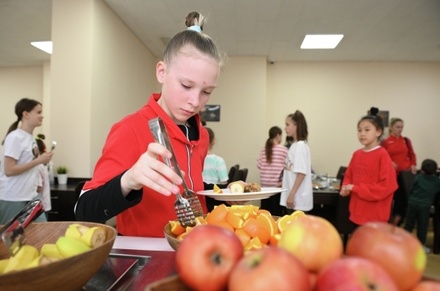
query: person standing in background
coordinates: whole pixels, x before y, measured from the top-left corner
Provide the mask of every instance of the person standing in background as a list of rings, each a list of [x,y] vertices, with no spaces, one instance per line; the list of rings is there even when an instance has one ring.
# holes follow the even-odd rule
[[[288,152],[287,147],[281,145],[282,139],[282,130],[277,126],[272,126],[269,131],[269,137],[266,141],[265,146],[260,152],[260,154],[257,160],[257,167],[260,171],[260,182],[262,187],[280,187],[282,184],[282,173],[285,165]],[[261,201],[261,208],[270,211],[271,215],[282,216],[284,213],[283,208],[280,204],[281,192]]]
[[[285,146],[288,150],[294,141],[292,137],[290,136],[286,136],[284,147]]]
[[[50,184],[49,175],[48,164],[38,164],[39,171],[37,187],[37,192],[41,201],[43,205],[44,210],[46,213],[51,210],[51,201]],[[36,140],[35,138],[39,151],[40,156],[48,150],[44,142],[45,136],[44,134],[38,134]]]
[[[205,127],[208,132],[209,138],[209,146],[208,155],[205,157],[202,175],[203,177],[203,181],[205,185],[204,189],[207,190],[213,189],[214,184],[217,184],[220,188],[224,188],[227,184],[228,180],[228,172],[225,160],[221,157],[213,153],[212,152],[215,142],[215,135],[212,129],[208,127]],[[215,205],[221,204],[224,202],[220,202],[210,197],[206,197],[206,203],[209,212],[213,209]]]
[[[283,174],[282,187],[288,189],[281,194],[280,204],[288,209],[288,212],[292,212],[292,208],[294,210],[310,211],[313,207],[313,193],[312,182],[311,159],[310,149],[307,141],[308,135],[307,122],[302,112],[297,110],[296,112],[287,116],[285,123],[285,129],[286,135],[293,137],[294,142],[289,149],[285,167]]]
[[[405,224],[405,229],[410,232],[412,232],[416,223],[417,223],[417,237],[423,246],[426,253],[430,253],[430,249],[425,245],[427,236],[430,212],[431,206],[433,205],[436,195],[440,195],[440,180],[436,175],[438,165],[433,159],[425,159],[422,163],[421,172],[416,176],[411,190],[409,196],[408,210],[407,217]]]
[[[31,201],[38,197],[37,190],[37,184],[39,172],[38,166],[46,164],[51,160],[53,153],[44,153],[40,155],[37,144],[33,136],[33,132],[35,128],[42,125],[43,116],[41,103],[33,99],[23,98],[15,106],[15,112],[17,119],[9,128],[3,143],[3,154],[1,158],[0,169],[0,224],[5,224],[10,220],[19,212]],[[40,215],[35,221],[47,221],[45,215]]]
[[[404,127],[404,121],[400,118],[392,118],[390,122],[389,133],[390,133],[388,137],[382,141],[381,146],[386,149],[392,161],[396,172],[398,187],[394,194],[394,201],[391,221],[397,225],[401,225],[405,218],[407,212],[408,200],[408,193],[405,193],[403,184],[404,184],[403,180],[399,174],[403,171],[410,171],[415,175],[417,172],[417,167],[416,156],[410,139],[401,135]]]
[[[371,221],[380,221],[385,222],[389,221],[393,194],[397,188],[396,175],[390,158],[385,149],[380,146],[380,139],[383,133],[384,127],[382,119],[378,116],[374,115],[368,115],[361,118],[357,125],[357,133],[359,141],[363,146],[363,148],[356,150],[353,154],[347,169],[345,172],[340,192],[341,197],[351,195],[349,204],[350,220],[354,224],[353,228]]]

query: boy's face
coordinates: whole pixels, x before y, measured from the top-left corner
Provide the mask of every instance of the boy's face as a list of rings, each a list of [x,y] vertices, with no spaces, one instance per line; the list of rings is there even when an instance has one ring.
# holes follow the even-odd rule
[[[166,64],[163,62],[159,62],[156,67],[156,75],[158,80],[162,85],[162,95],[159,100],[159,104],[170,117],[177,123],[184,123],[191,117],[198,113],[205,105],[216,86],[220,70],[220,66],[216,60],[203,54],[189,46],[182,48],[180,53],[174,56],[170,64]]]

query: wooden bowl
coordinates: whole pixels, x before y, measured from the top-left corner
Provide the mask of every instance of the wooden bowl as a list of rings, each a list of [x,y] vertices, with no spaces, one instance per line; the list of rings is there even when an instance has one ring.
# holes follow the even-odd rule
[[[182,240],[177,239],[175,235],[171,232],[171,227],[170,223],[167,223],[164,228],[164,234],[167,241],[172,248],[176,251],[181,241]]]
[[[32,223],[25,229],[26,243],[35,247],[40,250],[41,246],[45,243],[55,243],[60,236],[63,236],[68,226],[73,223],[79,223],[88,227],[99,226],[104,227],[107,235],[106,241],[103,245],[81,254],[45,265],[20,271],[8,273],[0,276],[0,290],[80,290],[94,275],[99,270],[106,260],[112,248],[117,233],[114,228],[104,224],[72,221],[73,222],[56,222]],[[10,256],[4,244],[0,241],[0,259],[5,259]]]

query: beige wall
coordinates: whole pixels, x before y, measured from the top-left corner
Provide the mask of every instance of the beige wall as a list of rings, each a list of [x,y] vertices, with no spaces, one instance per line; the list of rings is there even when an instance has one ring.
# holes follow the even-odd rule
[[[320,62],[267,64],[264,57],[235,57],[231,56],[222,72],[218,86],[208,104],[221,104],[221,121],[207,123],[216,132],[217,142],[214,151],[224,157],[229,167],[236,163],[249,169],[248,181],[259,181],[258,172],[255,166],[256,159],[267,138],[269,128],[275,124],[283,128],[286,115],[298,109],[304,112],[309,125],[309,140],[312,152],[313,169],[321,173],[336,174],[338,167],[349,162],[352,152],[360,146],[356,136],[356,123],[372,105],[390,111],[390,115],[402,117],[406,121],[404,134],[409,136],[413,141],[419,160],[430,157],[440,162],[440,137],[437,132],[440,124],[440,116],[437,111],[440,106],[440,63],[418,63]],[[5,133],[7,128],[14,120],[13,108],[17,100],[25,96],[43,101],[45,117],[43,131],[59,143],[54,161],[55,165],[63,164],[70,167],[72,177],[85,177],[90,176],[111,125],[122,117],[136,110],[145,103],[151,92],[159,90],[154,73],[156,60],[101,0],[85,1],[54,0],[53,21],[57,27],[53,27],[54,52],[51,63],[41,68],[0,68],[0,96],[2,103],[0,110],[0,130]],[[67,23],[76,23],[71,28]]]
[[[9,127],[17,118],[14,112],[15,105],[19,99],[26,97],[37,100],[41,102],[43,101],[43,67],[19,67],[15,68],[0,68],[0,137],[2,142]],[[47,119],[47,115],[45,111],[43,113]]]
[[[101,0],[85,1],[58,0],[53,2],[52,39],[54,43],[54,52],[51,58],[51,122],[50,127],[51,137],[58,142],[57,152],[54,161],[55,166],[64,165],[70,169],[70,175],[76,177],[88,177],[92,175],[93,168],[99,156],[105,139],[111,125],[122,117],[136,110],[145,103],[155,84],[154,66],[155,60],[151,54],[110,9]]]
[[[231,57],[221,77],[221,87],[216,90],[210,102],[212,104],[221,104],[221,123],[208,123],[215,131],[218,139],[214,151],[224,157],[229,167],[236,163],[249,169],[249,181],[259,181],[259,176],[255,164],[256,159],[268,136],[268,130],[272,125],[277,125],[284,129],[285,116],[299,109],[305,114],[309,128],[309,139],[312,155],[312,163],[315,171],[335,175],[340,165],[347,165],[354,150],[361,147],[357,139],[356,124],[372,105],[389,111],[391,117],[398,116],[405,120],[404,134],[412,139],[419,162],[426,158],[433,158],[440,162],[440,137],[437,133],[440,122],[438,111],[440,107],[440,63],[371,63],[367,62],[303,63],[276,63],[272,65],[264,63],[259,58],[237,58]],[[267,96],[259,96],[267,91]],[[262,80],[267,75],[266,81]]]

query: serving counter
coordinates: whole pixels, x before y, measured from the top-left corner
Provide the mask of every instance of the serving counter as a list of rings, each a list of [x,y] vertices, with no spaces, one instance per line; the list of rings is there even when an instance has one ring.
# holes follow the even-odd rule
[[[176,274],[175,265],[175,252],[169,245],[165,238],[147,238],[137,237],[117,236],[113,248],[106,262],[94,277],[88,283],[82,290],[144,290],[149,284],[170,276]]]

